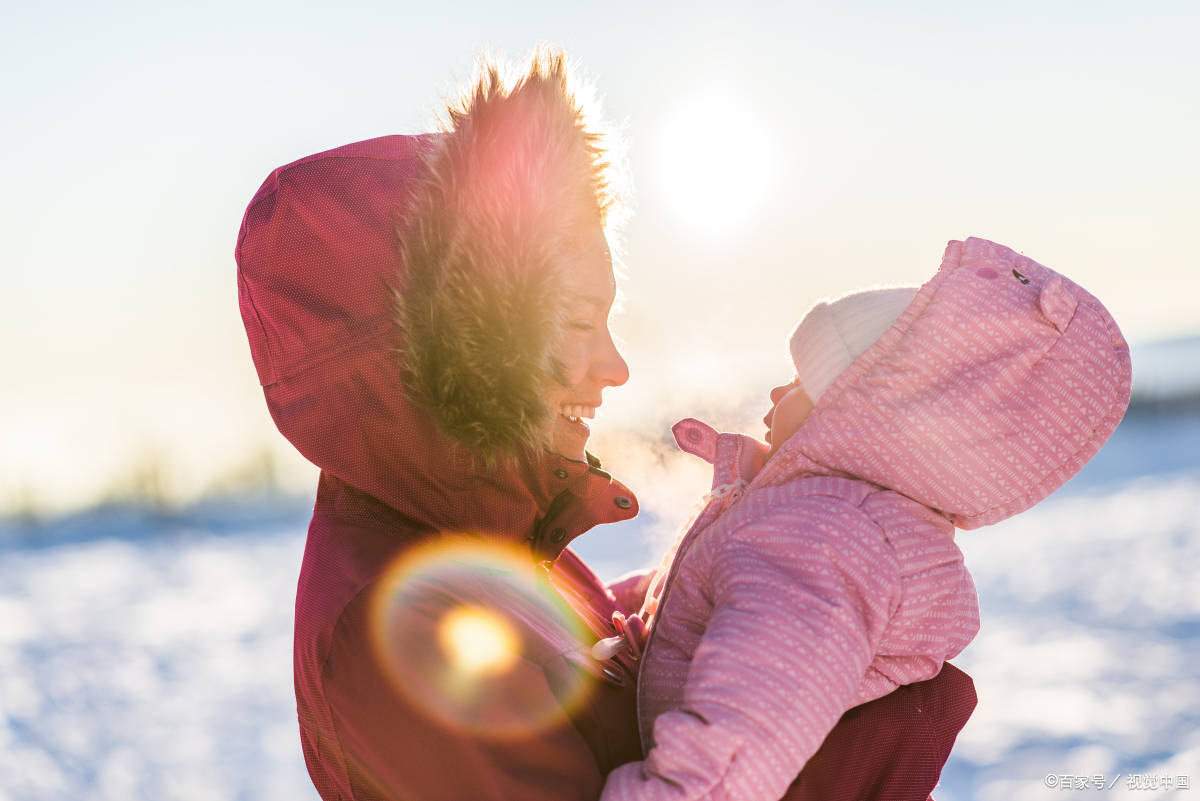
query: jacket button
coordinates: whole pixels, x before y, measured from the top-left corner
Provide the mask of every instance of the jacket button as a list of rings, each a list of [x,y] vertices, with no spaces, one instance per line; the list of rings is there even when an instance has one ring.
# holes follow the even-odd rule
[[[560,468],[555,471],[555,475],[558,479],[563,480],[567,479],[569,475],[567,470]]]
[[[565,528],[559,527],[552,530],[550,534],[550,541],[557,543],[562,542],[566,536],[566,532]]]
[[[632,508],[633,502],[629,497],[621,495],[623,496],[617,496],[613,501],[616,506],[622,510]]]

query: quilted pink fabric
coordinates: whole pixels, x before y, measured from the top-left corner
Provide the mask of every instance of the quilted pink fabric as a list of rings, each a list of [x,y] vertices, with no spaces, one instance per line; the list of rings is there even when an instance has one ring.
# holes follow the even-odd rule
[[[1002,245],[975,238],[949,244],[939,270],[890,329],[831,385],[805,423],[764,466],[765,445],[745,435],[721,434],[691,419],[673,429],[680,447],[713,463],[715,493],[677,545],[643,609],[654,617],[639,676],[639,718],[648,757],[610,773],[602,799],[779,799],[845,710],[932,675],[972,639],[979,625],[975,590],[953,532],[993,523],[1034,505],[1074,475],[1111,435],[1128,405],[1131,372],[1128,348],[1114,321],[1098,300],[1071,281]]]

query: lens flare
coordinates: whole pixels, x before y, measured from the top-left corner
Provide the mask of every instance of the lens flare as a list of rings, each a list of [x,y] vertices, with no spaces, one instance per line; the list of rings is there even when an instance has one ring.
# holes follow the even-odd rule
[[[440,622],[438,633],[439,644],[457,670],[472,676],[502,673],[510,669],[519,657],[521,644],[513,628],[502,616],[482,608],[464,606],[448,613]]]
[[[568,725],[568,714],[585,702],[597,681],[599,666],[587,655],[595,637],[547,581],[543,569],[534,563],[527,549],[508,549],[467,537],[446,537],[407,552],[381,575],[371,598],[372,648],[398,696],[440,724],[480,737],[523,738],[551,726]]]

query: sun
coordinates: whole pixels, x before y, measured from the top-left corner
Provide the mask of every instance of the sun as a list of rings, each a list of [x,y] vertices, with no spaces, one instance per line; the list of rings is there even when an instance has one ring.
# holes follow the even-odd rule
[[[713,239],[726,239],[746,232],[769,200],[781,168],[780,154],[772,141],[766,118],[758,112],[750,100],[732,84],[711,84],[703,90],[686,96],[669,108],[659,128],[654,150],[658,189],[667,211],[690,235]]]

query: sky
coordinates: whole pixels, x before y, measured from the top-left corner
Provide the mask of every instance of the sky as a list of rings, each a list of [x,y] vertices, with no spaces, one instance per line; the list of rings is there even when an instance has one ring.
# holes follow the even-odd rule
[[[597,451],[640,437],[658,440],[674,418],[709,414],[723,427],[748,426],[747,402],[788,377],[785,337],[812,301],[877,283],[921,282],[933,274],[947,240],[978,236],[1002,242],[1082,283],[1110,307],[1136,351],[1137,344],[1200,331],[1200,257],[1193,243],[1200,215],[1200,54],[1200,11],[1192,2],[1012,2],[840,2],[637,4],[288,4],[251,2],[26,5],[6,11],[0,44],[0,275],[5,289],[0,324],[0,511],[63,511],[122,494],[146,494],[184,501],[274,468],[288,488],[311,488],[314,472],[273,430],[256,381],[237,308],[233,246],[245,204],[272,168],[313,152],[380,135],[433,130],[439,108],[467,80],[481,51],[520,61],[540,42],[562,46],[596,87],[604,116],[621,132],[633,212],[621,235],[623,308],[612,322],[633,377],[609,395],[595,427]]]

